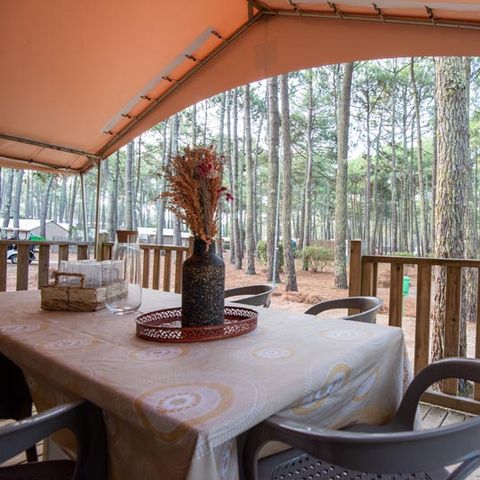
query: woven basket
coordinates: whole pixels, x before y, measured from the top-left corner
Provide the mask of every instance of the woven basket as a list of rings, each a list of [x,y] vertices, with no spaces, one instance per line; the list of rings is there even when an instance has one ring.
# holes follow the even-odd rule
[[[72,273],[53,271],[52,276],[54,279],[54,283],[41,288],[41,308],[45,310],[66,311],[95,311],[105,308],[107,287],[105,286],[94,288],[89,288],[85,287],[85,275],[81,273]],[[63,276],[74,277],[80,278],[80,286],[63,286],[59,285],[59,277]],[[125,296],[128,288],[126,282],[120,281],[108,286],[117,291],[116,297]]]

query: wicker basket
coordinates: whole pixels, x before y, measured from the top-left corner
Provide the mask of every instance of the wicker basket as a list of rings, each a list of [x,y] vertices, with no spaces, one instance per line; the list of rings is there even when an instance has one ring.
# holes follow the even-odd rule
[[[66,311],[95,311],[105,308],[106,304],[106,300],[107,286],[92,288],[85,287],[85,275],[81,273],[72,273],[53,271],[52,276],[54,279],[54,283],[41,288],[41,308],[45,310]],[[76,277],[80,279],[80,286],[63,286],[59,285],[59,277],[63,276]],[[108,286],[118,291],[117,298],[126,295],[127,284],[121,280]]]

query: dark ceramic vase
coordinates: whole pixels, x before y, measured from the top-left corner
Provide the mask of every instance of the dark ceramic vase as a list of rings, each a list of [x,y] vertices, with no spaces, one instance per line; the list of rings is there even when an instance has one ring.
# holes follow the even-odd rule
[[[209,246],[202,240],[195,237],[193,254],[183,262],[182,289],[182,327],[189,327],[215,325],[222,324],[224,320],[224,301],[225,267],[223,260],[217,255],[214,242]]]

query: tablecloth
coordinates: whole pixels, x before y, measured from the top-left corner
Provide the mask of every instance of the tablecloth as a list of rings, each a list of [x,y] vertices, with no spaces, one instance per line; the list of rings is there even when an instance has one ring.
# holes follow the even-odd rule
[[[238,475],[235,437],[276,412],[328,427],[340,427],[357,422],[381,423],[389,419],[397,407],[408,379],[402,329],[335,319],[327,319],[281,310],[260,308],[258,328],[250,334],[226,340],[189,344],[163,344],[141,340],[135,336],[135,316],[113,316],[106,310],[91,313],[41,311],[38,291],[1,293],[0,351],[22,367],[36,402],[40,409],[76,398],[86,398],[103,409],[108,435],[110,475],[113,480],[151,479],[236,480]],[[142,312],[180,305],[180,295],[145,289]]]

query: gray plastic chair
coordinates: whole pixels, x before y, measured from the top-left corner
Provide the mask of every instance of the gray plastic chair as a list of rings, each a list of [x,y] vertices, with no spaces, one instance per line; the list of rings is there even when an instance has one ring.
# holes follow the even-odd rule
[[[244,469],[248,480],[288,478],[292,480],[337,478],[342,479],[360,479],[421,478],[457,480],[464,478],[480,464],[480,416],[450,426],[426,430],[413,431],[416,412],[421,395],[432,384],[447,378],[461,378],[480,383],[480,360],[454,358],[440,361],[428,366],[417,375],[410,385],[393,420],[382,426],[357,425],[341,430],[330,430],[274,416],[255,427],[247,434],[244,451]],[[264,444],[274,440],[288,444],[295,448],[258,461],[258,452]],[[444,467],[460,463],[450,474]]]
[[[266,284],[254,285],[225,290],[225,298],[230,297],[243,296],[243,298],[231,301],[234,303],[238,303],[255,306],[261,306],[268,308],[271,302],[271,295],[273,291],[272,285]]]
[[[29,389],[22,371],[19,367],[8,358],[0,353],[0,383],[2,387],[0,395],[0,419],[22,420],[31,416],[33,404]],[[38,460],[36,446],[34,445],[26,450],[27,462],[34,462]]]
[[[367,323],[375,323],[377,310],[383,305],[383,300],[377,297],[361,296],[353,296],[333,300],[323,301],[309,308],[305,313],[308,314],[315,315],[328,310],[344,308],[358,309],[361,312],[351,315],[340,317],[341,319],[357,321]]]
[[[0,467],[0,480],[107,480],[107,462],[106,437],[102,413],[100,409],[87,402],[75,402],[56,407],[22,421],[10,424],[0,428],[0,464],[13,457],[22,451],[59,430],[66,428],[73,432],[77,441],[77,460],[50,460],[10,466]]]

